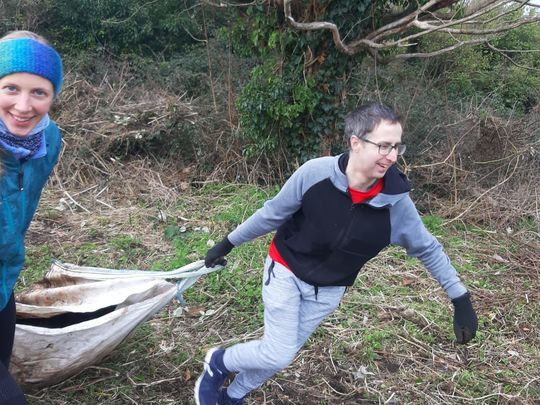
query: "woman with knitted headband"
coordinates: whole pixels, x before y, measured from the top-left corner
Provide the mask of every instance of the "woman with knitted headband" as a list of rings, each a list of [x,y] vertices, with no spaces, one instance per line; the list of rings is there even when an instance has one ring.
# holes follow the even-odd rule
[[[13,290],[18,277],[23,268],[25,255],[24,238],[39,201],[42,190],[58,158],[61,145],[60,131],[48,114],[54,100],[61,88],[63,77],[62,61],[57,52],[39,35],[26,31],[16,31],[0,38],[0,249],[0,404],[26,404],[24,396],[8,371],[15,331],[15,306]]]

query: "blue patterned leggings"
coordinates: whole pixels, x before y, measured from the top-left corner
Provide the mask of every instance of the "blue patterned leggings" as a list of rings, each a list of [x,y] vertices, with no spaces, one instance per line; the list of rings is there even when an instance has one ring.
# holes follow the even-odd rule
[[[11,375],[8,370],[13,346],[16,320],[15,303],[13,293],[5,308],[0,311],[0,405],[22,405],[27,403],[22,392]]]

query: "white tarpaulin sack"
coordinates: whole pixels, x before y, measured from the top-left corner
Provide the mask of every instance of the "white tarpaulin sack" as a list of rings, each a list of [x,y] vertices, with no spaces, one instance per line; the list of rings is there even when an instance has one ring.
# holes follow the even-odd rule
[[[22,386],[42,386],[56,383],[77,373],[90,365],[97,363],[113,350],[138,324],[148,319],[166,305],[176,294],[180,294],[188,288],[203,274],[218,270],[219,268],[206,269],[201,261],[167,272],[147,272],[135,270],[113,270],[54,263],[44,279],[30,290],[16,295],[17,317],[15,340],[11,362],[11,373]],[[181,278],[177,285],[163,280],[168,278]]]

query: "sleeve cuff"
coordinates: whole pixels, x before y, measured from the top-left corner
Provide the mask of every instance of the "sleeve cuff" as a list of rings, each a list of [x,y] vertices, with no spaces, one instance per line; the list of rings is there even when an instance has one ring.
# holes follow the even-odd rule
[[[448,297],[452,300],[461,296],[467,293],[468,291],[465,287],[461,282],[459,282],[454,284],[446,290]]]

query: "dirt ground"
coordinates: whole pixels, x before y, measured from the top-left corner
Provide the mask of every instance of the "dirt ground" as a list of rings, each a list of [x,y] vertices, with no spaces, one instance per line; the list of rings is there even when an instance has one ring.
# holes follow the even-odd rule
[[[440,237],[471,291],[480,321],[479,335],[471,344],[464,346],[454,344],[451,326],[451,304],[417,261],[405,260],[402,252],[392,248],[370,263],[346,296],[339,310],[325,321],[290,367],[247,397],[248,404],[540,404],[540,334],[539,253],[534,243],[517,245],[514,239],[485,230],[453,227]],[[259,289],[265,245],[264,241],[252,245],[229,261],[227,275],[202,277],[187,296],[188,308],[181,317],[174,314],[179,305],[175,300],[151,320],[141,325],[105,360],[54,386],[28,389],[29,402],[37,404],[193,404],[192,394],[195,381],[201,370],[205,350],[215,345],[225,346],[256,338],[262,334]],[[45,193],[39,211],[28,233],[28,250],[32,269],[46,269],[50,257],[77,264],[148,269],[155,261],[171,262],[178,247],[164,234],[170,224],[193,231],[208,227],[212,237],[222,236],[224,224],[215,223],[214,213],[225,208],[228,202],[209,203],[208,198],[182,181],[164,181],[155,170],[148,167],[137,176],[127,176],[98,195],[103,186],[81,191],[63,189],[54,183]],[[24,275],[21,284],[30,286],[41,275],[35,273]],[[193,261],[201,258],[200,249],[191,253]]]

